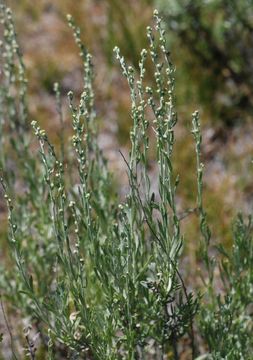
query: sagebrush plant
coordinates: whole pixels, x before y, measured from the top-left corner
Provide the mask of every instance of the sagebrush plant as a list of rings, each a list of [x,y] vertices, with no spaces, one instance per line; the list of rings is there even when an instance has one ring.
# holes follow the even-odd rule
[[[155,2],[163,15],[166,25],[170,30],[168,35],[176,48],[180,47],[180,55],[184,54],[187,59],[180,62],[182,74],[187,74],[190,70],[192,74],[200,75],[193,78],[191,82],[196,83],[198,91],[198,99],[204,104],[206,109],[210,108],[212,118],[222,121],[224,125],[231,126],[235,125],[246,118],[252,106],[252,51],[253,47],[252,36],[253,27],[252,16],[252,0],[212,0],[208,1],[200,0],[156,0]]]
[[[203,285],[200,295],[197,283],[188,288],[179,262],[185,241],[181,229],[182,216],[177,212],[176,193],[179,180],[173,170],[174,129],[177,123],[174,71],[165,39],[165,33],[158,12],[154,12],[155,28],[147,27],[149,49],[141,52],[138,72],[127,65],[118,48],[114,51],[130,88],[132,129],[130,133],[131,148],[128,157],[119,151],[129,179],[129,192],[123,200],[115,189],[115,182],[98,143],[98,126],[94,103],[92,58],[80,39],[80,31],[71,16],[67,17],[83,62],[84,84],[80,100],[70,91],[68,96],[73,132],[71,144],[65,142],[60,85],[55,83],[56,103],[62,130],[59,147],[53,145],[46,133],[35,120],[31,122],[32,133],[30,128],[25,70],[13,23],[11,10],[1,4],[1,21],[3,25],[3,35],[1,63],[2,73],[0,96],[1,107],[0,134],[2,176],[1,181],[7,203],[9,228],[8,242],[11,258],[1,269],[1,296],[10,316],[15,311],[37,332],[41,340],[38,350],[34,345],[29,326],[23,336],[26,343],[27,356],[31,358],[64,359],[179,359],[185,353],[191,359],[250,359],[252,340],[250,336],[252,329],[252,268],[253,262],[251,217],[246,224],[241,214],[236,222],[234,234],[235,242],[231,254],[221,247],[217,248],[222,258],[221,263],[210,257],[210,241],[211,235],[202,201],[202,178],[203,166],[200,159],[201,136],[198,111],[194,113],[192,119],[197,158],[197,203],[195,212],[200,217],[200,252],[203,262]],[[151,136],[156,140],[157,189],[153,189],[149,167]],[[154,70],[154,85],[145,84],[145,66],[148,56],[152,62]],[[215,271],[220,266],[222,289],[216,289]],[[12,337],[11,346],[14,359],[18,357],[19,349]],[[39,147],[39,159],[34,154],[35,138]]]

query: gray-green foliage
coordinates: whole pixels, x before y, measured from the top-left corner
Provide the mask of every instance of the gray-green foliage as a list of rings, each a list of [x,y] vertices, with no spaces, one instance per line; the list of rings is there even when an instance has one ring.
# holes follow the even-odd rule
[[[200,340],[196,340],[196,328],[209,348],[209,359],[248,359],[252,346],[249,335],[252,322],[248,308],[251,302],[252,284],[252,250],[251,223],[245,226],[241,216],[237,222],[235,234],[235,247],[231,255],[220,249],[225,256],[221,268],[225,297],[216,295],[214,284],[214,261],[209,254],[210,233],[202,201],[202,165],[200,161],[201,138],[198,114],[193,114],[193,132],[196,143],[198,183],[197,211],[200,215],[200,226],[203,237],[201,249],[204,264],[208,272],[207,297],[195,295],[187,289],[179,262],[184,242],[176,201],[178,178],[173,171],[174,129],[178,120],[175,108],[174,70],[165,41],[165,34],[159,15],[155,12],[155,30],[148,26],[149,49],[141,52],[138,74],[132,67],[127,65],[118,48],[114,51],[130,88],[132,128],[130,135],[131,145],[129,156],[121,154],[129,178],[129,192],[123,200],[115,192],[113,180],[97,141],[98,127],[94,103],[92,58],[80,39],[80,30],[69,15],[68,20],[83,62],[84,83],[82,95],[77,99],[71,91],[68,95],[73,133],[71,144],[66,145],[62,134],[59,151],[50,141],[46,133],[35,120],[30,122],[35,136],[31,135],[27,102],[27,85],[22,57],[17,43],[10,9],[1,5],[1,15],[4,31],[2,58],[3,78],[0,91],[1,111],[1,167],[3,171],[2,183],[7,203],[9,227],[9,248],[12,255],[11,272],[5,265],[1,277],[1,293],[10,309],[18,309],[21,318],[28,318],[41,335],[44,358],[129,359],[169,358],[179,359],[182,351],[190,349],[190,357],[197,358]],[[149,170],[150,144],[151,136],[156,140],[157,190],[151,190],[151,176]],[[145,65],[148,55],[154,66],[154,85],[145,84]],[[55,84],[57,107],[63,130],[60,86]],[[28,353],[32,359],[38,354],[32,347],[27,332]],[[32,153],[35,138],[39,148],[39,159]],[[14,260],[18,271],[13,273]],[[226,350],[231,347],[231,355]]]
[[[204,306],[201,312],[200,323],[200,327],[204,337],[208,344],[211,354],[210,359],[250,359],[253,342],[252,337],[253,324],[252,319],[253,272],[252,267],[253,262],[252,229],[252,218],[250,215],[246,222],[240,213],[235,222],[233,230],[234,236],[234,243],[232,251],[228,253],[221,245],[219,251],[224,256],[220,266],[220,270],[222,285],[224,291],[223,295],[213,296],[205,308]]]

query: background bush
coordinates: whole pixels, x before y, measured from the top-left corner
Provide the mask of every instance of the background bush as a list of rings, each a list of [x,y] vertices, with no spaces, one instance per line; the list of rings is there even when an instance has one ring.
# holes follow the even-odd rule
[[[252,1],[236,1],[216,0],[207,2],[202,0],[195,1],[187,0],[159,0],[158,4],[165,17],[166,25],[170,29],[169,36],[174,45],[176,58],[178,53],[188,59],[182,62],[182,75],[186,76],[190,71],[192,83],[196,83],[198,87],[197,94],[199,95],[198,100],[208,106],[215,119],[222,120],[226,125],[231,126],[240,121],[252,111],[252,31],[253,27],[252,18]]]

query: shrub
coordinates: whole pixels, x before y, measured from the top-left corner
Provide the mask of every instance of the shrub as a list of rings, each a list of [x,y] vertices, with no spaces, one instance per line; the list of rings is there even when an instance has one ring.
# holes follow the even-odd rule
[[[34,137],[30,131],[25,69],[14,28],[11,11],[2,4],[1,15],[4,31],[2,58],[3,79],[0,92],[1,110],[1,167],[4,173],[1,180],[8,209],[8,246],[11,256],[9,263],[5,262],[1,277],[1,293],[10,314],[14,311],[30,324],[24,333],[27,355],[32,359],[41,357],[51,359],[135,359],[168,358],[179,359],[185,352],[189,358],[226,359],[249,359],[252,348],[250,333],[252,326],[250,306],[252,296],[252,219],[246,224],[240,215],[235,226],[235,245],[231,254],[221,247],[217,249],[223,257],[220,266],[222,289],[215,289],[217,278],[214,271],[219,265],[209,253],[211,235],[202,201],[202,165],[200,157],[201,137],[198,111],[193,114],[192,130],[196,145],[197,163],[197,206],[195,212],[199,216],[201,233],[200,252],[203,262],[204,285],[200,290],[205,293],[200,296],[198,283],[192,284],[190,292],[185,280],[180,262],[184,241],[181,223],[183,219],[177,211],[176,193],[179,180],[173,170],[174,131],[177,121],[174,93],[174,68],[171,62],[161,20],[155,10],[155,31],[148,26],[149,51],[142,50],[139,64],[139,74],[127,65],[118,48],[115,53],[128,84],[132,103],[131,114],[133,125],[130,133],[131,147],[128,157],[120,152],[128,174],[129,191],[123,200],[115,189],[115,182],[97,140],[98,126],[94,103],[92,58],[80,39],[80,31],[70,15],[68,20],[83,61],[84,87],[80,99],[76,99],[72,91],[68,93],[73,132],[72,143],[66,145],[62,133],[59,147],[53,145],[48,136],[35,120],[31,124],[39,149],[39,161],[34,154]],[[155,141],[158,186],[154,191],[149,169],[150,143],[153,136]],[[145,81],[145,63],[149,55],[154,67],[154,85],[150,86]],[[55,84],[57,107],[62,125],[61,96],[59,84]],[[32,329],[39,333],[41,343],[37,350],[34,344]],[[18,348],[12,340],[13,357],[17,358]]]
[[[230,126],[247,117],[252,107],[252,51],[253,47],[252,38],[253,25],[252,20],[252,5],[250,1],[220,0],[205,1],[201,0],[158,0],[157,4],[164,17],[167,26],[170,30],[171,40],[174,44],[175,52],[179,51],[179,61],[183,58],[181,72],[183,71],[182,84],[189,71],[196,76],[191,76],[191,84],[196,83],[198,100],[203,102],[205,108],[209,107],[212,115],[218,120]]]

